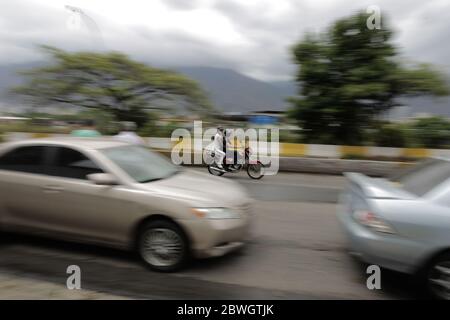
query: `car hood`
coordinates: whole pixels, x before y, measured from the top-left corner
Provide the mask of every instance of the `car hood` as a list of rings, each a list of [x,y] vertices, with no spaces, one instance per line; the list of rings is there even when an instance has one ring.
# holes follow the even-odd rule
[[[207,174],[188,169],[182,169],[180,172],[168,178],[148,183],[142,184],[144,188],[163,195],[176,198],[183,198],[191,202],[195,205],[201,206],[224,207],[235,207],[245,205],[250,202],[250,198],[246,190],[240,184],[221,177],[217,177]]]

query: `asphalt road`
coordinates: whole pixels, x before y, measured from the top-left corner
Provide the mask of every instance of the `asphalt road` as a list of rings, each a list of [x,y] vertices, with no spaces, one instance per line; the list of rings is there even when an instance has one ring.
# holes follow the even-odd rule
[[[135,254],[92,246],[63,243],[42,239],[13,235],[2,236],[0,243],[0,298],[7,299],[26,298],[55,299],[111,299],[122,298],[145,299],[349,299],[396,299],[421,297],[413,285],[410,277],[382,269],[382,290],[370,290],[366,286],[366,266],[356,261],[347,254],[345,240],[335,216],[337,197],[345,182],[344,177],[282,173],[276,176],[269,176],[257,181],[251,180],[242,173],[228,177],[244,185],[255,200],[253,208],[254,221],[248,245],[238,252],[221,258],[195,261],[184,271],[172,274],[161,274],[147,270]],[[66,290],[66,268],[70,265],[79,265],[82,273],[82,290]]]
[[[262,180],[251,180],[245,173],[241,172],[237,174],[229,174],[223,177],[234,180],[245,186],[252,198],[263,201],[282,201],[305,202],[332,203],[337,203],[339,194],[345,185],[345,178],[342,176],[333,176],[310,174],[288,173],[279,173],[276,175],[264,177]]]

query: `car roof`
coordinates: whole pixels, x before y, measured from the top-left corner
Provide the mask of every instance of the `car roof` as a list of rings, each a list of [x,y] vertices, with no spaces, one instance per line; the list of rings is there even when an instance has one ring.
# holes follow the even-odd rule
[[[53,137],[45,138],[29,139],[6,143],[5,145],[11,146],[32,145],[49,145],[47,144],[56,145],[70,147],[79,147],[87,149],[100,149],[116,147],[129,145],[130,144],[110,137],[93,138],[87,137],[71,137],[65,136],[63,137]]]

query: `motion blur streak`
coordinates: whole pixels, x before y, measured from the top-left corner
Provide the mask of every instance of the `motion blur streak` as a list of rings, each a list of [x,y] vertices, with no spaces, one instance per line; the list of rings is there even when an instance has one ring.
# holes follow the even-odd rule
[[[1,4],[0,49],[0,298],[128,299],[347,299],[450,298],[450,84],[448,33],[450,29],[450,1],[352,1],[240,0],[191,1],[169,0],[138,1],[74,0],[69,3],[47,0],[20,0]]]

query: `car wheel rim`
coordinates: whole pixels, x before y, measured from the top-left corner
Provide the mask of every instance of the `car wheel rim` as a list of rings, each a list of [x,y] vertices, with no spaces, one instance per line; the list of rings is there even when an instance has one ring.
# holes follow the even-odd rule
[[[172,266],[176,264],[181,260],[183,252],[183,241],[179,234],[172,230],[161,228],[155,228],[146,232],[143,238],[142,251],[142,255],[145,261],[152,265],[162,267]]]
[[[431,289],[434,294],[439,297],[445,299],[450,300],[450,261],[444,261],[446,262],[441,262],[435,265],[431,271],[429,277],[428,281]]]

